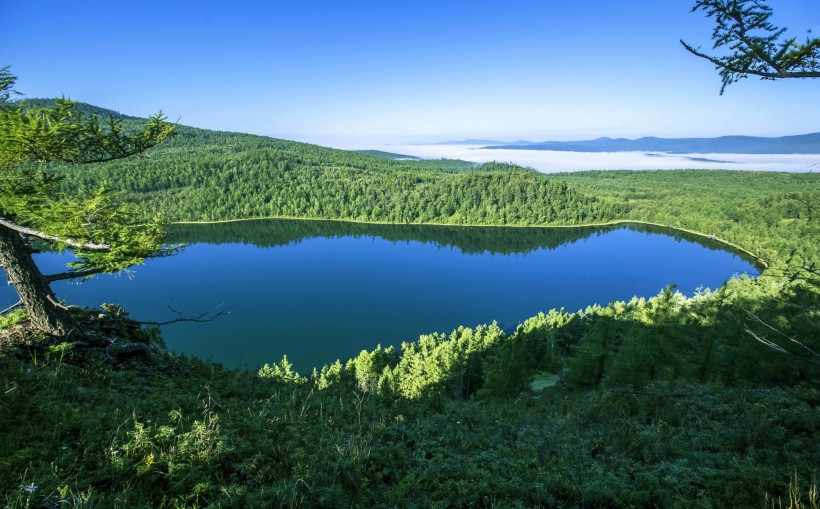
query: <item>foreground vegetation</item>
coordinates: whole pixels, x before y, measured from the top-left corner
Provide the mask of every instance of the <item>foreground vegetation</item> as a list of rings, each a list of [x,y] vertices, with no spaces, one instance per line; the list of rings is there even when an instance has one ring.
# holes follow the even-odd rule
[[[767,320],[779,312],[770,302],[779,292],[759,295],[761,284],[740,279],[715,292],[688,299],[668,291],[649,301],[638,299],[574,313],[553,312],[533,318],[509,336],[493,325],[459,329],[448,336],[430,334],[398,351],[378,349],[318,371],[307,379],[292,371],[286,359],[254,373],[223,370],[217,366],[170,355],[113,363],[104,354],[63,343],[34,342],[0,357],[0,422],[4,422],[0,453],[6,503],[11,507],[266,507],[270,506],[307,507],[537,507],[762,507],[766,496],[787,498],[790,478],[805,483],[800,495],[806,504],[820,451],[815,439],[818,429],[817,372],[752,341],[740,331],[745,307]],[[788,323],[787,334],[801,334],[812,325]],[[114,308],[97,320],[117,322]]]
[[[400,161],[253,136],[181,128],[178,138],[137,160],[62,171],[64,189],[92,188],[104,181],[147,217],[158,211],[177,221],[283,216],[409,223],[551,225],[640,220],[713,235],[759,255],[769,267],[756,280],[742,279],[687,298],[670,288],[653,298],[591,306],[581,311],[546,310],[508,334],[491,324],[424,336],[397,349],[376,349],[305,374],[295,373],[286,359],[267,365],[258,373],[239,372],[165,353],[156,332],[138,330],[115,305],[101,311],[73,310],[77,322],[110,335],[153,346],[128,359],[110,357],[110,351],[30,334],[22,312],[0,316],[0,502],[12,507],[725,507],[808,506],[820,456],[818,378],[818,217],[820,181],[816,175],[710,171],[600,172],[547,175],[508,165],[490,164],[475,168],[455,162]]]

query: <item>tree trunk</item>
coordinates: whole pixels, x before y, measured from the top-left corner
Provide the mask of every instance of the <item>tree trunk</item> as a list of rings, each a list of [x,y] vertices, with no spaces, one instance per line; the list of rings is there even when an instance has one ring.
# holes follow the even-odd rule
[[[33,261],[31,248],[26,244],[20,234],[7,228],[0,226],[0,265],[4,268],[10,284],[14,285],[23,305],[27,309],[31,323],[36,329],[48,334],[60,336],[66,335],[73,329],[73,323],[67,310],[58,304],[50,287],[49,282]]]

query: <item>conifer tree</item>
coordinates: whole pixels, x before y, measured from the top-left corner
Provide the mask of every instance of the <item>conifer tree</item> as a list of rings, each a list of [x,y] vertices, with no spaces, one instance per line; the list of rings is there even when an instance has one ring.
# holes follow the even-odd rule
[[[708,55],[681,40],[681,44],[691,53],[714,64],[722,78],[721,95],[728,85],[751,75],[770,80],[786,78],[820,78],[820,38],[807,37],[804,43],[798,42],[797,37],[784,37],[787,29],[776,26],[769,21],[773,11],[763,0],[697,0],[691,12],[702,10],[716,22],[712,37],[714,50],[722,50],[724,54]]]
[[[59,192],[60,178],[50,170],[49,163],[58,162],[77,166],[79,172],[83,164],[116,160],[140,154],[175,134],[175,128],[160,113],[150,118],[142,130],[133,131],[112,116],[105,122],[96,116],[83,114],[71,100],[61,99],[49,108],[9,100],[17,93],[13,90],[16,78],[6,66],[0,70],[0,264],[21,299],[10,308],[22,306],[27,310],[33,327],[44,333],[60,336],[68,335],[75,327],[67,308],[56,299],[49,285],[58,280],[88,277],[99,272],[115,272],[140,263],[146,258],[171,254],[175,249],[162,246],[163,227],[159,218],[142,225],[133,224],[128,208],[118,203],[102,187],[87,195]],[[48,275],[42,273],[32,257],[37,247],[45,244],[57,250],[72,249],[77,259],[66,272]]]

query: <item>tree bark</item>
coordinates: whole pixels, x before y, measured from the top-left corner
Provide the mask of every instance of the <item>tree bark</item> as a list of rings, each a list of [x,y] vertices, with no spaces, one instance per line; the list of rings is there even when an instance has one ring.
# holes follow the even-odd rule
[[[10,284],[14,285],[23,305],[28,311],[31,323],[36,329],[48,334],[60,336],[66,336],[73,328],[73,323],[67,310],[59,305],[49,285],[49,281],[41,272],[33,260],[31,248],[24,241],[19,233],[0,225],[0,265],[4,268]]]

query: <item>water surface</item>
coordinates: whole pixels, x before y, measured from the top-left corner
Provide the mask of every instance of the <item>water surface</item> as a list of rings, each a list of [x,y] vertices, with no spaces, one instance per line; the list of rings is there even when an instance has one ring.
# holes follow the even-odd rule
[[[565,228],[496,228],[370,225],[324,221],[290,221],[268,220],[204,225],[174,225],[169,232],[172,241],[190,244],[180,255],[152,260],[122,276],[101,276],[82,284],[55,283],[56,296],[76,305],[98,306],[104,302],[120,304],[140,321],[166,321],[178,316],[170,309],[192,316],[222,304],[231,307],[230,313],[206,324],[178,323],[162,327],[164,338],[172,350],[218,361],[228,366],[253,369],[266,362],[279,361],[285,353],[300,371],[357,355],[361,350],[415,340],[421,334],[496,321],[507,330],[539,312],[562,307],[573,312],[588,305],[640,296],[651,297],[671,283],[690,296],[700,287],[715,288],[737,273],[757,274],[754,265],[717,243],[643,227]],[[47,253],[37,255],[44,272],[58,272],[70,256]],[[13,290],[4,286],[0,291],[0,308],[15,301]]]

